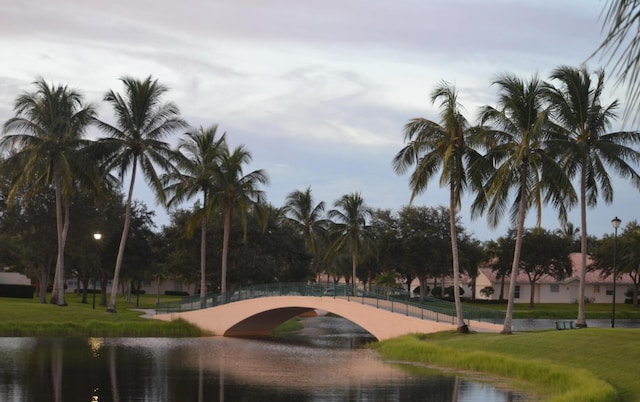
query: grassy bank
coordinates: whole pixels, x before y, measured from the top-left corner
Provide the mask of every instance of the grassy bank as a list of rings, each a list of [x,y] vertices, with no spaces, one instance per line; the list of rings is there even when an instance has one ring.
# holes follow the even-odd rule
[[[558,401],[640,401],[640,383],[637,378],[640,358],[640,332],[635,329],[611,329],[589,328],[580,330],[519,333],[514,335],[484,334],[463,335],[452,333],[443,333],[428,335],[409,335],[382,342],[375,346],[385,359],[426,363],[461,370],[469,370],[506,378],[518,388],[539,395],[543,400]]]
[[[124,299],[118,300],[116,304],[118,313],[114,314],[107,313],[104,306],[96,306],[94,311],[91,303],[82,305],[80,296],[71,294],[66,299],[68,306],[62,307],[39,303],[34,299],[24,299],[0,298],[0,336],[43,336],[114,337],[145,337],[149,336],[166,337],[201,336],[203,332],[198,328],[184,321],[165,322],[141,318],[142,312],[129,310],[129,308],[135,308],[135,304],[128,304]],[[141,308],[151,308],[155,303],[155,296],[141,297]]]

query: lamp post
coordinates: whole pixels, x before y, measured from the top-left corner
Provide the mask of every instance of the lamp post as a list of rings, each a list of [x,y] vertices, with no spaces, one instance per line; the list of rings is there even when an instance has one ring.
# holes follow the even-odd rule
[[[616,296],[616,279],[617,273],[616,269],[617,237],[617,231],[622,221],[616,216],[611,222],[614,229],[614,234],[613,257],[613,290],[612,295],[613,293],[612,309],[611,328],[615,328],[615,318]]]
[[[93,296],[92,307],[95,311],[95,280],[96,282],[95,273],[95,269],[99,262],[99,254],[100,253],[96,252],[96,260],[94,266],[92,270],[92,290]],[[96,240],[96,244],[98,245],[103,235],[99,232],[95,232],[93,235],[94,239]],[[99,246],[97,246],[95,251],[99,251]]]

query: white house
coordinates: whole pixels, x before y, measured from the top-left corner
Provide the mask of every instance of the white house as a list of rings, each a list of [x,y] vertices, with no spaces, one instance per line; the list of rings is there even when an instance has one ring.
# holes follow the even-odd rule
[[[577,303],[581,269],[580,258],[580,253],[572,253],[570,257],[573,268],[571,276],[562,280],[558,280],[548,275],[542,277],[535,283],[534,303]],[[585,299],[593,303],[611,303],[613,295],[613,277],[601,278],[601,271],[587,271],[585,286]],[[490,268],[480,268],[478,277],[476,281],[476,299],[489,299],[479,291],[486,287],[493,287],[494,293],[490,299],[498,300],[502,281]],[[516,302],[528,303],[530,299],[531,285],[526,274],[521,271],[517,279],[515,296]],[[625,292],[634,286],[633,282],[628,275],[624,274],[618,276],[616,280],[616,303],[623,303],[625,299]],[[504,278],[504,297],[506,300],[510,282],[510,275]],[[587,266],[592,262],[588,257]]]

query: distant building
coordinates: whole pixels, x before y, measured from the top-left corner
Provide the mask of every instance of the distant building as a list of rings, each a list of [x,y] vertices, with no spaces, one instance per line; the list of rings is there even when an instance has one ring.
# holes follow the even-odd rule
[[[535,284],[534,303],[577,303],[581,272],[580,253],[572,253],[570,257],[573,269],[572,275],[562,280],[557,280],[551,276],[546,275],[541,277]],[[613,277],[602,278],[600,270],[586,272],[585,299],[593,303],[611,303],[613,295]],[[490,299],[495,301],[499,298],[502,279],[498,278],[496,273],[489,268],[479,268],[479,275],[476,280],[476,298],[483,300],[489,299],[479,291],[486,287],[493,287],[494,292]],[[520,271],[516,282],[515,301],[524,303],[529,302],[531,293],[531,285],[525,272]],[[627,274],[618,275],[616,282],[616,303],[623,303],[625,299],[625,292],[634,286],[633,282]],[[505,276],[504,281],[504,297],[506,300],[510,282],[510,276]],[[587,258],[587,266],[592,263],[591,259]]]

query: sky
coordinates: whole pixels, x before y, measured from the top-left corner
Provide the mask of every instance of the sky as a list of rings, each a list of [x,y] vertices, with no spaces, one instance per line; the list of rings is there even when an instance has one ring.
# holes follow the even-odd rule
[[[578,66],[586,62],[591,69],[606,67],[605,60],[590,57],[602,40],[602,0],[428,0],[327,0],[320,2],[305,0],[120,0],[98,1],[74,0],[6,0],[0,4],[0,123],[13,116],[13,104],[18,95],[33,90],[32,84],[38,77],[79,90],[88,102],[96,104],[101,120],[112,121],[112,110],[101,100],[108,90],[122,91],[121,77],[145,78],[150,75],[169,88],[164,100],[176,103],[187,122],[194,127],[218,125],[219,132],[226,132],[231,147],[244,144],[254,157],[246,172],[263,168],[271,182],[263,188],[271,204],[282,207],[288,193],[310,187],[316,202],[324,201],[329,208],[343,195],[359,191],[369,207],[397,210],[410,202],[409,177],[396,175],[391,166],[392,157],[403,147],[402,127],[415,116],[438,120],[438,108],[430,103],[430,91],[443,80],[456,86],[468,120],[475,124],[480,106],[496,104],[496,89],[491,84],[498,73],[512,73],[526,80],[536,74],[543,79],[558,65]],[[611,219],[616,215],[625,223],[636,218],[640,192],[622,180],[616,181],[614,202],[588,211],[589,233],[598,236],[612,232]],[[460,211],[464,227],[480,241],[503,237],[510,223],[507,215],[497,228],[489,228],[485,217],[470,220],[468,195]],[[448,205],[448,190],[440,188],[436,177],[413,203],[419,206]],[[167,214],[140,179],[133,194],[155,212],[158,227],[170,223]],[[561,227],[555,210],[545,208],[542,225],[551,230]],[[604,97],[609,101],[623,96],[613,77],[609,77]],[[569,220],[579,227],[578,208],[572,212]],[[93,128],[88,135],[95,139],[103,134]],[[181,132],[167,140],[177,144]],[[526,224],[533,227],[533,213]]]

